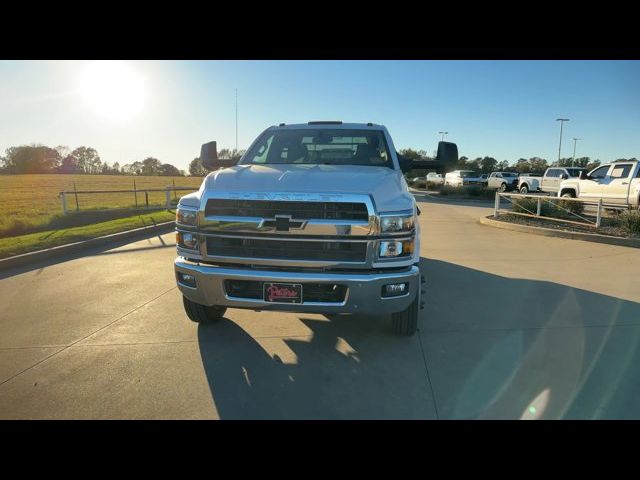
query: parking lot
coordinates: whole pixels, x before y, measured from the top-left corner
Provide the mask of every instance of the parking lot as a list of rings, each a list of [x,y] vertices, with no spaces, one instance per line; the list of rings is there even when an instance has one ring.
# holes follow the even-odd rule
[[[360,418],[437,419],[504,418],[640,418],[640,285],[638,281],[639,249],[524,234],[480,225],[477,218],[492,213],[492,202],[441,200],[418,194],[422,234],[421,251],[428,292],[416,337],[398,338],[391,333],[389,318],[340,317],[330,320],[323,316],[229,309],[221,324],[199,326],[186,319],[173,274],[174,234],[169,234],[72,259],[0,274],[0,418],[217,418],[228,419],[283,418],[343,419]]]

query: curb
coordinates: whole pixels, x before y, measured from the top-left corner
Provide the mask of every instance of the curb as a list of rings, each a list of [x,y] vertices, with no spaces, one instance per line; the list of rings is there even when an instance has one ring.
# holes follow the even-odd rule
[[[27,253],[3,259],[0,259],[0,271],[31,264],[38,261],[60,257],[79,252],[94,247],[150,235],[161,233],[167,233],[175,228],[175,220],[154,225],[116,233],[87,240]]]
[[[514,224],[495,220],[489,217],[480,217],[479,221],[481,224],[518,232],[527,233],[551,237],[572,239],[621,246],[636,248],[640,248],[640,239],[617,237],[598,234],[565,231],[542,227],[537,227],[525,225]]]

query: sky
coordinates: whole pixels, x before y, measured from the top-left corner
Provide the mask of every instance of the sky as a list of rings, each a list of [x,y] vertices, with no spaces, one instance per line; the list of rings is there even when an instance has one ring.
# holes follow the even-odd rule
[[[472,158],[490,155],[499,161],[538,156],[554,161],[558,154],[560,124],[555,118],[570,118],[563,128],[562,157],[571,157],[577,136],[576,157],[586,156],[603,161],[640,156],[640,61],[337,61],[0,61],[0,155],[10,146],[38,143],[53,147],[64,144],[72,149],[82,145],[96,148],[103,161],[122,165],[151,156],[185,170],[203,143],[216,139],[219,148],[235,148],[235,89],[238,93],[238,148],[244,149],[268,126],[281,123],[301,123],[313,120],[341,120],[347,122],[373,122],[387,126],[397,149],[409,147],[433,152],[440,138],[439,131],[449,132],[445,138],[458,144],[459,154]]]

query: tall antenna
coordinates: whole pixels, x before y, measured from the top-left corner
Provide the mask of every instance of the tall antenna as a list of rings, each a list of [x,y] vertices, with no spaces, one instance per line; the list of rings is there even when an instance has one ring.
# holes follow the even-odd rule
[[[235,106],[236,126],[236,138],[235,147],[237,153],[238,147],[238,91],[236,87],[235,92]]]

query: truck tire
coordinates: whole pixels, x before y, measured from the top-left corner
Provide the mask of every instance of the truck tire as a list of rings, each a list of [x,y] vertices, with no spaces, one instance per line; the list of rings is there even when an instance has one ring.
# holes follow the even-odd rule
[[[562,193],[561,197],[568,198],[574,198],[576,197],[574,192],[570,190],[569,190]]]
[[[393,330],[396,335],[405,336],[413,336],[417,330],[418,317],[420,308],[420,291],[422,287],[419,286],[417,294],[413,301],[406,310],[392,314],[392,318]]]
[[[507,184],[503,182],[498,189],[499,192],[505,192],[507,189]]]
[[[525,195],[528,194],[529,190],[527,185],[525,184],[523,184],[520,188],[520,193]]]
[[[197,323],[202,323],[204,324],[219,321],[223,316],[226,311],[226,307],[218,306],[206,306],[191,301],[183,296],[183,303],[185,311],[189,319]]]

